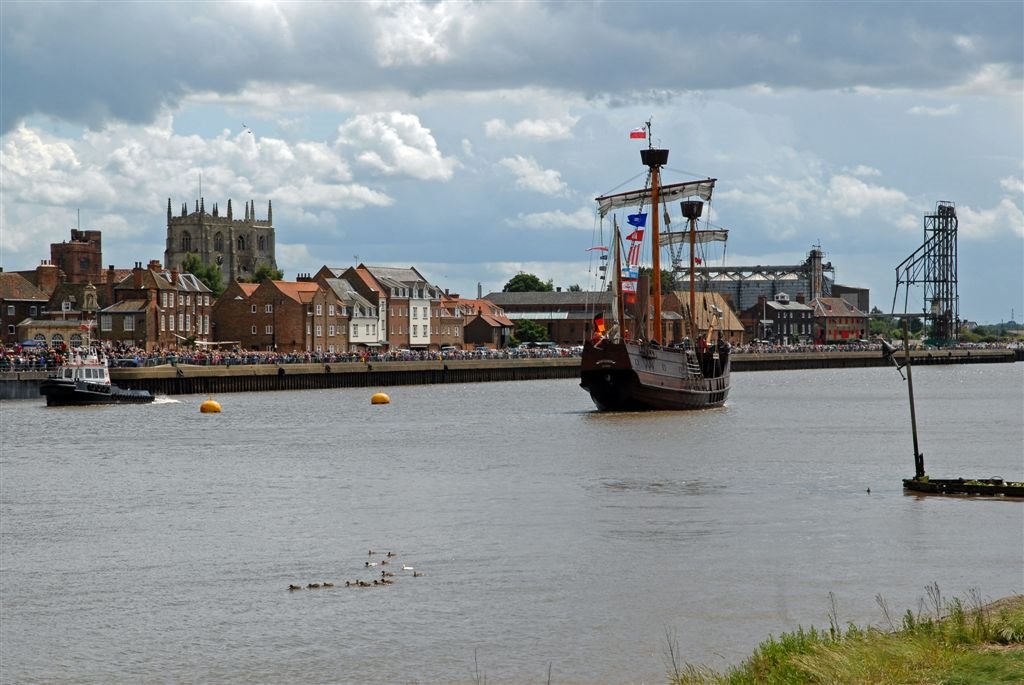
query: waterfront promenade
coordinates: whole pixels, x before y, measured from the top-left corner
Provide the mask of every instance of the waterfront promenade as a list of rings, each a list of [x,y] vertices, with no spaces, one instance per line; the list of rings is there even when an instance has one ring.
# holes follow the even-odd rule
[[[555,356],[470,359],[385,360],[309,362],[262,361],[256,364],[247,363],[208,365],[172,362],[154,366],[111,368],[111,380],[122,387],[144,389],[166,395],[356,387],[382,387],[408,385],[572,378],[579,375],[579,356]],[[733,354],[733,370],[737,372],[841,368],[862,368],[889,365],[878,350],[857,351],[739,352]],[[934,364],[1013,363],[1020,352],[1003,348],[973,349],[914,350],[912,357],[914,366]],[[0,373],[0,399],[39,398],[39,382],[47,376],[45,369]]]

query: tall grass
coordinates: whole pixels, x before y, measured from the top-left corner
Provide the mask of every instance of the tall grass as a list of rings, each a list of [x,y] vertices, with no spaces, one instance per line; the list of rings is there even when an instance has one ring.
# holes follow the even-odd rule
[[[1024,683],[1024,594],[985,606],[978,592],[971,591],[966,602],[960,599],[944,600],[937,584],[928,585],[916,612],[908,610],[897,623],[881,595],[876,598],[888,627],[840,626],[834,597],[830,593],[829,628],[825,630],[798,627],[795,631],[767,638],[742,664],[721,674],[702,666],[681,663],[678,644],[670,639],[669,650],[670,659],[669,680],[672,685],[792,685],[815,684],[912,685],[938,683],[970,685]]]

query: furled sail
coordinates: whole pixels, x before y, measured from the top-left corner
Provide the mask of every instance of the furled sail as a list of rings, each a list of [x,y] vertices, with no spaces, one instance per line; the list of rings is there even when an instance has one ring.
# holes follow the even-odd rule
[[[712,242],[723,242],[727,241],[728,235],[728,229],[701,229],[696,231],[694,242],[702,244]],[[660,243],[662,246],[686,243],[689,242],[689,231],[683,231],[681,232],[664,232],[660,234]]]
[[[696,196],[706,201],[710,200],[717,179],[710,178],[698,181],[692,181],[661,186],[659,193],[659,203],[663,205],[676,200]],[[634,207],[651,205],[651,188],[597,197],[599,213],[602,218],[612,210],[624,207]]]

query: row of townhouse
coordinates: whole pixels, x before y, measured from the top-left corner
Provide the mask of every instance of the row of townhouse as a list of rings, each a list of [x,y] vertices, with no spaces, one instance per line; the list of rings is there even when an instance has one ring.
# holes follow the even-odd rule
[[[296,281],[268,281],[261,284],[233,283],[218,299],[213,311],[214,339],[223,345],[234,345],[246,349],[286,352],[344,353],[370,351],[469,349],[479,346],[498,348],[506,345],[511,336],[513,325],[495,305],[475,300],[464,300],[433,285],[415,268],[376,267],[361,265],[344,268],[323,266],[316,274],[300,274]]]
[[[465,300],[432,284],[414,268],[377,267],[361,265],[344,268],[323,267],[315,274],[301,274],[296,281],[234,282],[217,298],[194,275],[166,269],[156,259],[128,270],[101,272],[100,285],[67,283],[56,277],[57,268],[43,263],[35,272],[0,273],[0,311],[6,345],[15,343],[78,347],[88,340],[149,350],[216,345],[263,351],[348,353],[368,351],[469,349],[480,346],[495,348],[507,345],[514,326],[500,308],[485,300]]]

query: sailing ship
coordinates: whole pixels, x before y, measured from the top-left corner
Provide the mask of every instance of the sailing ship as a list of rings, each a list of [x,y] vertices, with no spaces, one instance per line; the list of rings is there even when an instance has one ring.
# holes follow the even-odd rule
[[[661,168],[667,164],[669,149],[654,148],[649,121],[645,124],[649,147],[641,150],[641,162],[648,168],[647,183],[641,190],[605,195],[596,198],[601,219],[617,208],[636,207],[640,210],[627,218],[634,229],[624,265],[622,243],[617,221],[613,232],[614,274],[613,284],[614,302],[613,324],[605,330],[603,311],[595,315],[595,335],[584,344],[581,363],[581,384],[600,411],[690,410],[720,407],[726,402],[730,387],[730,344],[721,337],[722,311],[713,304],[698,330],[695,278],[696,246],[704,241],[724,239],[725,230],[697,229],[704,202],[709,202],[717,179],[712,178],[665,185],[661,185]],[[666,340],[661,293],[661,248],[682,242],[689,245],[689,298],[681,313],[686,329],[682,340]],[[659,220],[662,207],[678,199],[687,225],[687,231],[662,234]],[[649,206],[652,221],[649,280],[638,276],[639,252],[647,220],[642,209]]]

